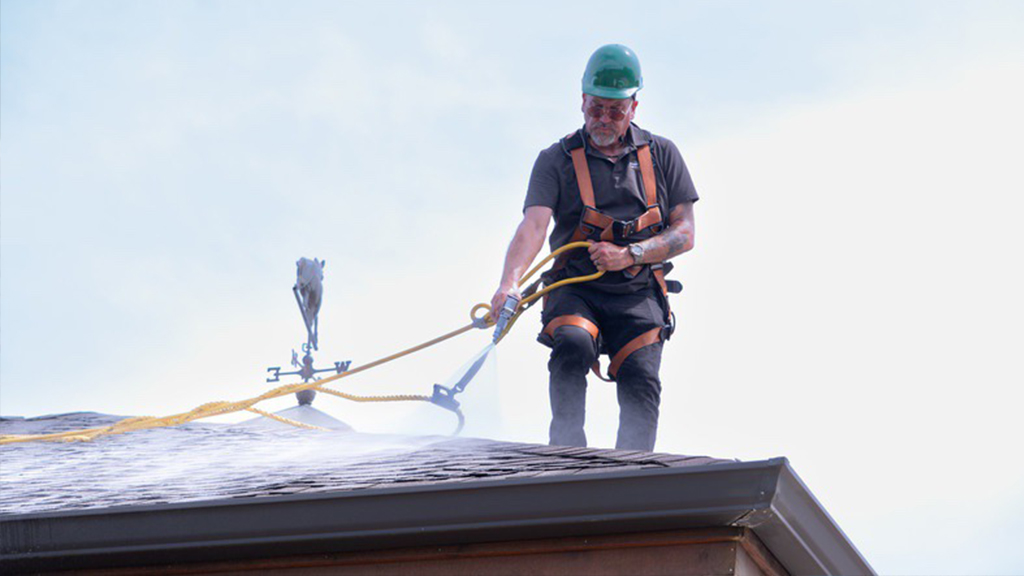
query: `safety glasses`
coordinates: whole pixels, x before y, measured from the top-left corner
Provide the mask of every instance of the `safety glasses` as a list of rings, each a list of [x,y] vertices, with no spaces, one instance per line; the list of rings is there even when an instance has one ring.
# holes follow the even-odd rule
[[[606,108],[599,106],[591,106],[586,109],[587,116],[594,119],[600,119],[605,116],[607,116],[613,121],[621,121],[628,115],[630,108],[628,107],[624,109],[618,108]]]

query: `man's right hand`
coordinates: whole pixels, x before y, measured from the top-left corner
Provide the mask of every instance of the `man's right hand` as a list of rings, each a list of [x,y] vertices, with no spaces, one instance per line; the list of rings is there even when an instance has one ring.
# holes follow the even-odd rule
[[[497,321],[501,311],[508,296],[511,295],[521,299],[521,295],[517,286],[513,285],[510,288],[503,285],[498,288],[491,300],[491,304],[490,317],[492,321]]]

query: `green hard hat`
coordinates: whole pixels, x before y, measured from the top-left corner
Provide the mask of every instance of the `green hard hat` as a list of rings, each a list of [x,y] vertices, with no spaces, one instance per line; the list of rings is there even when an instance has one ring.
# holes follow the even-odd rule
[[[631,97],[643,86],[640,63],[635,53],[628,47],[618,44],[610,44],[598,48],[589,59],[582,81],[582,93],[604,98],[615,99],[623,99]]]

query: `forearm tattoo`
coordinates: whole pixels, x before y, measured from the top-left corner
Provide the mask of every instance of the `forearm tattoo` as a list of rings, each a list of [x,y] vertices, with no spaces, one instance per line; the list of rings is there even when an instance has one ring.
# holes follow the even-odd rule
[[[663,232],[656,236],[640,243],[644,247],[643,263],[651,263],[662,262],[692,249],[693,228],[692,219],[679,207],[673,212],[671,220],[672,222]]]

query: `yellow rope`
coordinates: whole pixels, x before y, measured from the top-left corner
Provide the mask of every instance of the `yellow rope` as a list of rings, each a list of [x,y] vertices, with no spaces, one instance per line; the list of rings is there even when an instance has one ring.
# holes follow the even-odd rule
[[[329,429],[322,427],[304,423],[294,420],[256,408],[250,407],[245,410],[274,420],[300,428],[324,431],[329,431]]]
[[[480,310],[490,311],[490,305],[482,303],[474,306],[470,312],[472,323],[425,342],[358,367],[313,382],[286,384],[272,389],[256,397],[234,402],[218,401],[203,404],[187,412],[161,417],[132,417],[117,422],[109,426],[38,435],[0,435],[0,445],[13,443],[33,441],[89,441],[101,436],[119,434],[139,430],[178,425],[204,418],[246,410],[301,427],[310,427],[305,424],[253,408],[256,403],[309,389],[313,389],[358,402],[430,401],[430,397],[415,395],[376,396],[357,396],[325,388],[325,384],[351,376],[424,349],[464,333],[472,329],[495,325],[487,315],[479,317],[475,314]],[[524,310],[524,305],[534,301],[552,290],[565,285],[593,280],[603,275],[603,270],[591,275],[566,279],[551,285],[524,299],[496,342],[500,342]],[[520,287],[545,264],[565,251],[589,246],[590,242],[574,242],[555,250],[527,272],[519,282]]]
[[[331,389],[321,388],[317,388],[317,390],[352,401],[363,403],[372,402],[388,402],[411,401],[425,401],[429,402],[432,399],[428,396],[420,395],[399,395],[377,396],[359,396],[338,391]]]

